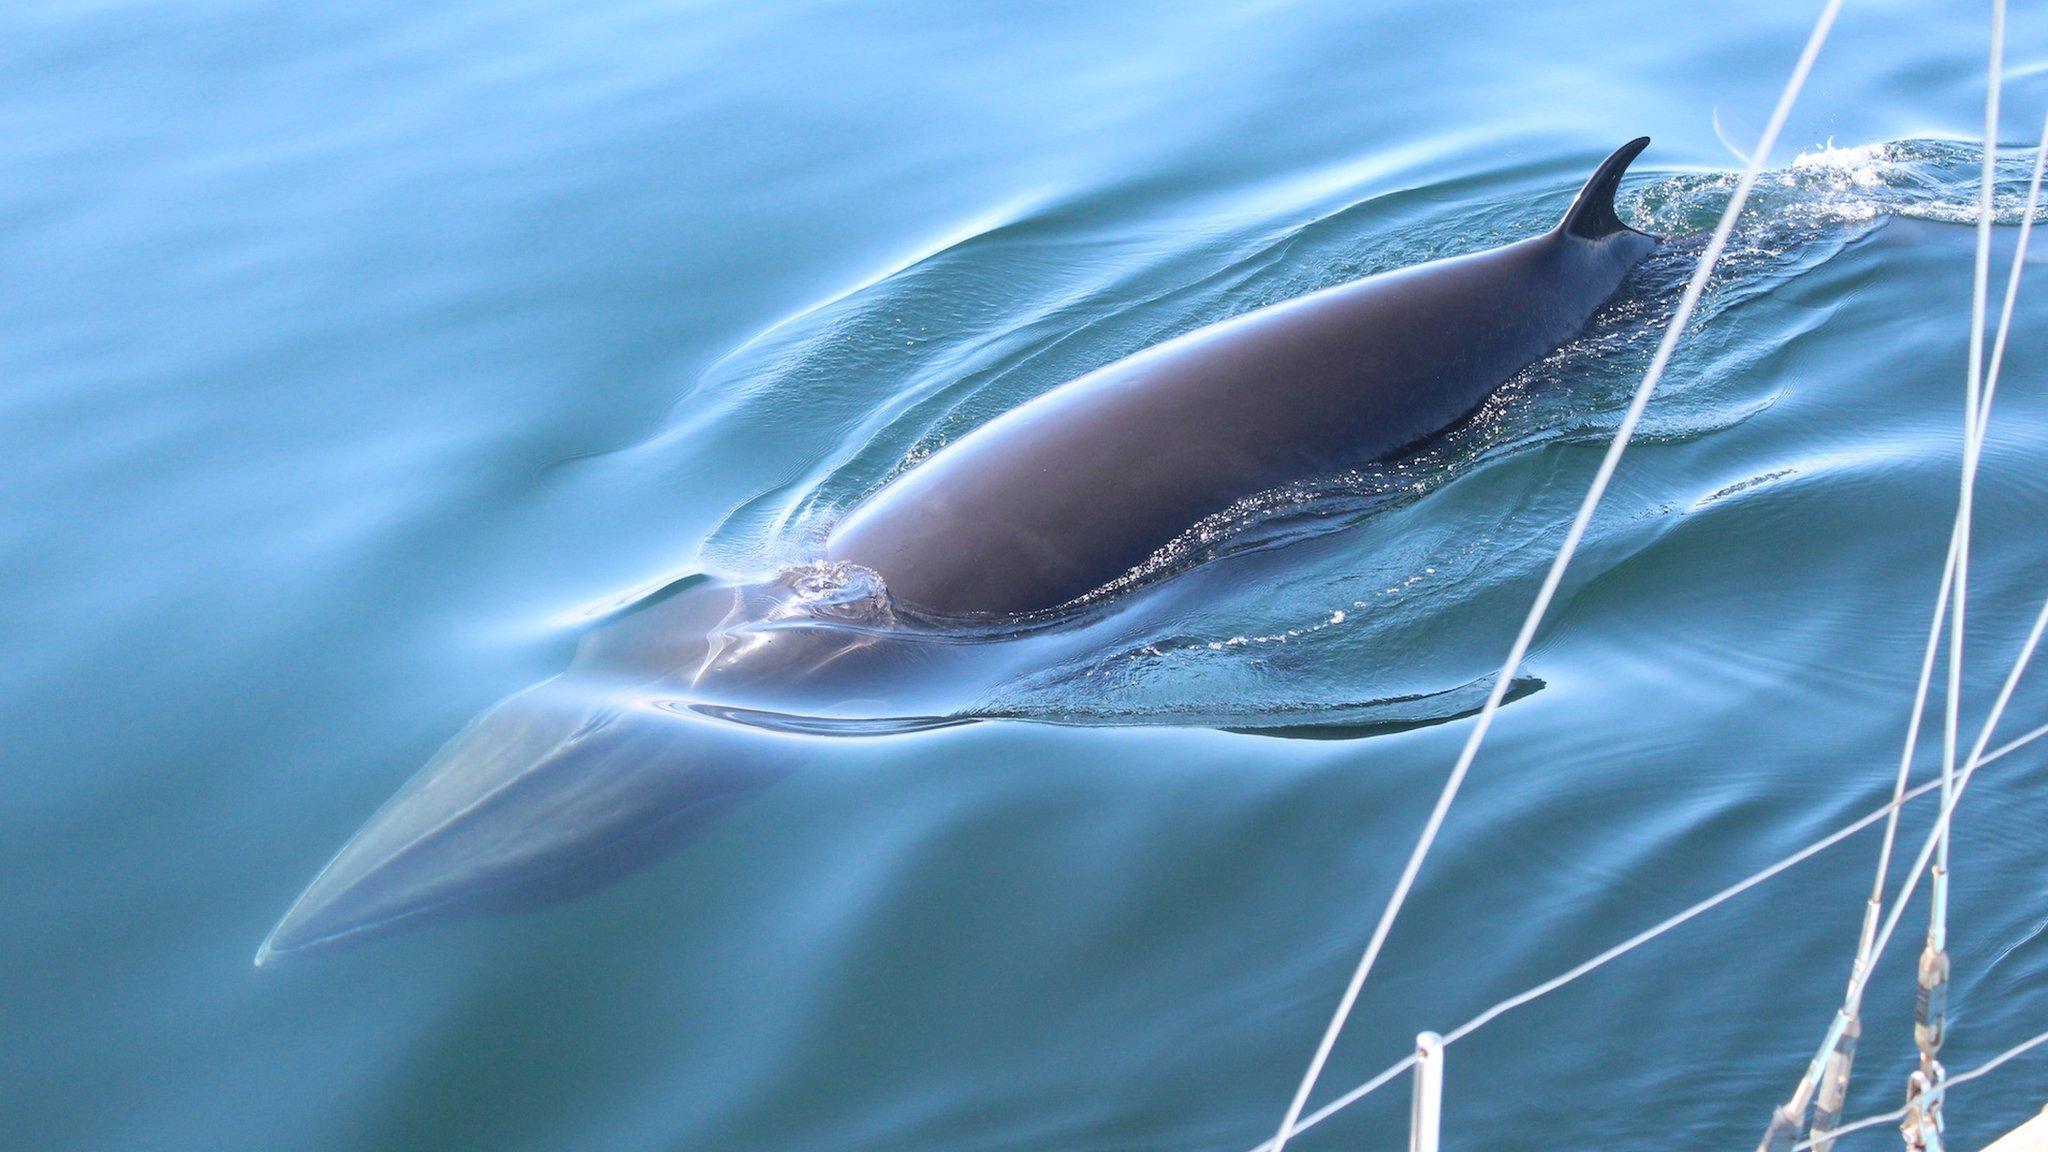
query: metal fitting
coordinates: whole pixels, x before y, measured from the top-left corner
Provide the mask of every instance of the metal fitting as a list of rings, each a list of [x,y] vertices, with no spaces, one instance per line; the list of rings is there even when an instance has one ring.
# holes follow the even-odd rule
[[[1908,1152],[1943,1152],[1945,1124],[1941,1109],[1946,1070],[1936,1060],[1929,1071],[1915,1071],[1909,1076],[1905,1114],[1901,1122],[1901,1131]]]
[[[1850,1016],[1843,1025],[1834,1048],[1828,1059],[1821,1081],[1811,1130],[1815,1152],[1829,1152],[1833,1144],[1832,1132],[1839,1125],[1846,1098],[1846,1092],[1861,1030],[1859,1017]]]
[[[1945,950],[1938,950],[1931,946],[1922,952],[1918,968],[1918,990],[1916,998],[1915,1039],[1922,1056],[1922,1070],[1927,1071],[1937,1055],[1944,1040],[1950,971],[1950,960]]]

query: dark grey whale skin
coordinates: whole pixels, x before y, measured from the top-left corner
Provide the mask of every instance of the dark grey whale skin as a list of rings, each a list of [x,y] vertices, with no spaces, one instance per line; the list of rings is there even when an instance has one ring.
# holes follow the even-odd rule
[[[1618,178],[1648,140],[1626,144],[1596,170],[1557,229],[1531,240],[1348,283],[1203,329],[1079,378],[966,436],[859,504],[827,539],[824,572],[879,572],[882,583],[817,589],[802,569],[756,585],[691,577],[585,633],[569,670],[489,709],[455,737],[342,847],[266,938],[255,959],[369,939],[440,920],[532,907],[592,890],[658,858],[816,751],[814,732],[843,717],[962,718],[986,690],[1108,642],[1105,624],[1071,623],[1013,633],[932,627],[933,616],[1006,620],[1062,606],[1122,576],[1205,516],[1268,488],[1398,454],[1459,422],[1514,373],[1572,338],[1658,241],[1622,225],[1611,205]],[[1171,599],[1149,591],[1114,601],[1123,622],[1139,621]],[[1163,583],[1200,591],[1199,573],[1185,573]]]
[[[944,449],[861,504],[832,532],[826,555],[880,572],[893,600],[946,616],[1013,615],[1049,610],[1109,584],[1208,514],[1288,482],[1385,459],[1441,432],[1470,413],[1516,372],[1570,340],[1658,241],[1621,224],[1611,208],[1615,182],[1648,140],[1632,140],[1601,165],[1561,225],[1538,238],[1343,284],[1194,332],[1083,376],[993,421]]]

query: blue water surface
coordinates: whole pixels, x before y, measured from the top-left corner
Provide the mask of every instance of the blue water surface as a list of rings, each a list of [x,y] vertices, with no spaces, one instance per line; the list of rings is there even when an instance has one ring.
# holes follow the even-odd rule
[[[1353,739],[1290,740],[1216,730],[1461,689],[1497,667],[1739,163],[1723,142],[1759,131],[1818,6],[1432,3],[362,3],[16,1],[0,14],[0,1146],[9,1149],[1246,1150],[1271,1134],[1471,721]],[[773,569],[888,476],[1034,394],[1172,335],[1361,274],[1500,244],[1547,228],[1600,157],[1638,133],[1656,139],[1625,188],[1623,214],[1675,241],[1592,336],[1523,374],[1479,420],[1402,472],[1319,480],[1341,513],[1258,585],[1218,588],[1142,637],[999,689],[983,711],[1059,718],[841,741],[664,863],[584,901],[251,969],[254,947],[332,851],[473,713],[562,666],[592,608],[687,571]],[[1529,664],[1541,686],[1504,710],[1326,1074],[1323,1101],[1403,1056],[1419,1028],[1447,1028],[1823,834],[1888,797],[1955,500],[1988,12],[1980,5],[1851,2]],[[1878,843],[1868,833],[1452,1048],[1446,1129],[1458,1147],[1752,1147],[1838,1003]],[[2033,749],[1985,769],[1957,816],[1951,1066],[1966,1067],[2048,1025],[2043,754]],[[2022,293],[1979,488],[1964,714],[1972,735],[2043,594],[2048,282]],[[1894,1107],[1910,1065],[1915,909],[1875,978],[1851,1114]],[[2048,90],[2048,23],[2021,9],[2010,28],[1998,237],[2001,278]],[[2040,1107],[2048,1058],[2033,1055],[1956,1092],[1950,1135],[1970,1148]],[[1397,1084],[1299,1139],[1303,1151],[1401,1144],[1408,1101]],[[2002,732],[2048,721],[2048,692],[2026,685]]]

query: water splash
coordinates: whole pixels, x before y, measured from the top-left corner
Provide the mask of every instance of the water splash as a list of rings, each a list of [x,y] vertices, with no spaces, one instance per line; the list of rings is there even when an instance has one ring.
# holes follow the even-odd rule
[[[776,584],[790,593],[786,608],[788,614],[845,623],[885,626],[893,622],[894,610],[880,573],[862,565],[841,561],[820,560],[786,569],[778,577]]]

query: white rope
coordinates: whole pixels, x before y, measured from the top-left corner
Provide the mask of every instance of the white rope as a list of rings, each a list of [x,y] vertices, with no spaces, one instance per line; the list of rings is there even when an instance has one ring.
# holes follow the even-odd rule
[[[1932,841],[1937,854],[1924,963],[1946,951],[1951,813],[1959,796],[1956,768],[1974,488],[1996,387],[1996,366],[2001,363],[2022,273],[2041,176],[2040,148],[2003,301],[1988,374],[1984,356],[1984,324],[1988,291],[2005,13],[2004,0],[1993,0],[1979,185],[1959,497],[1895,783],[1895,795],[1905,788],[1918,741],[1933,663],[1946,613],[1949,626],[1941,770],[1942,810]],[[1896,814],[1887,823],[1844,998],[1825,1033],[1820,1049],[1773,1120],[1773,1130],[1786,1119],[1803,1120],[1814,1090],[1828,1078],[1837,1097],[1830,1107],[1838,1110],[1849,1071],[1848,1054],[1836,1051],[1844,1030],[1855,1024],[1869,977],[1926,862],[1924,851],[1880,935],[1876,929],[1897,828]],[[1980,733],[1972,754],[1982,749],[2039,636],[2037,627],[2007,682],[2001,703]],[[1934,1054],[1917,1027],[1916,1036],[1922,1043],[1922,1073],[1927,1073]],[[1816,1117],[1811,1140],[1829,1139],[1831,1124]],[[2048,123],[2043,126],[2043,147],[2048,149]],[[1933,1044],[1940,1043],[1937,1023]]]
[[[1759,175],[1831,29],[1844,0],[1827,0],[1770,118],[1705,249],[1573,521],[1415,845],[1362,956],[1272,1140],[1272,1152],[1283,1151],[1425,859],[1551,603],[1654,390],[1661,379]]]
[[[1977,429],[1980,451],[1988,421],[1991,401],[1997,387],[2043,181],[2044,165],[2048,165],[2048,117],[2044,117],[2024,210],[2016,240],[2014,256],[2010,269],[1986,376]]]
[[[2044,600],[2018,657],[1999,693],[1966,762],[1966,771],[1972,771],[1980,764],[1992,732],[2001,719],[2015,691],[2018,682],[2048,629],[2048,600]]]
[[[1982,1077],[2020,1055],[2048,1042],[2048,1032],[2042,1032],[2008,1049],[1970,1070],[1946,1078],[1943,1093],[1957,1085]],[[1821,1137],[1811,1138],[1794,1145],[1794,1152],[1801,1152],[1814,1146],[1818,1139],[1835,1139],[1847,1133],[1901,1120],[1909,1109],[1903,1106],[1890,1112],[1863,1118],[1835,1129]]]
[[[1965,631],[1974,487],[1984,428],[1979,411],[1983,386],[1985,321],[1987,308],[1995,172],[2005,18],[2005,0],[1993,0],[1980,179],[1965,408],[1963,458],[1956,523],[1956,561],[1948,652],[1943,754],[1944,808],[1953,808]],[[1946,899],[1936,898],[1930,916],[1928,949],[1938,952],[1946,947]],[[1943,823],[1936,868],[1943,877],[1948,871],[1950,844],[1947,822]]]
[[[1966,436],[1974,438],[1980,456],[1998,384],[2043,181],[2044,164],[2048,164],[2048,118],[2044,118],[2023,212],[1980,399]],[[1952,528],[1894,785],[1894,799],[1905,794],[1917,746],[1936,655],[1939,651],[1961,544],[1962,524],[1960,516]],[[1854,976],[1871,968],[1873,947],[1898,826],[1898,808],[1888,816],[1853,965],[1850,992],[1844,1003],[1844,1011],[1853,1017],[1860,1009],[1860,988]],[[1984,188],[1980,181],[1980,206]]]
[[[1958,544],[1957,532],[1952,528],[1942,574],[1896,777],[1894,795],[1902,795],[1909,781],[1912,762],[1916,752],[1936,655],[1940,648],[1956,565]],[[1895,843],[1898,820],[1896,808],[1884,832],[1869,901],[1873,905],[1882,907],[1886,878]],[[1854,968],[1866,967],[1874,926],[1866,919],[1866,928],[1861,937]]]
[[[2048,117],[2044,119],[2029,186],[1978,411],[1971,431],[1981,448],[1999,380],[2044,175],[2044,162],[2048,162]],[[1933,665],[1940,646],[1957,563],[1958,533],[1952,528],[1914,697],[1895,782],[1894,798],[1905,794],[1930,688]],[[1873,905],[1881,905],[1898,823],[1896,808],[1887,821],[1869,899]],[[1857,966],[1866,965],[1872,934],[1865,932],[1856,961]]]
[[[1510,1011],[1557,990],[1828,849],[1896,812],[1898,808],[1939,788],[1939,780],[1930,780],[1837,830],[1546,981],[1498,1002],[1443,1035],[1446,1046],[1475,1032]],[[1307,1130],[1371,1094],[1413,1066],[1413,1053],[1313,1113],[1303,1116],[1290,1135]],[[1982,755],[1979,767],[1998,761],[2048,735],[2048,724],[2043,724]],[[1276,1140],[1270,1139],[1247,1152],[1275,1152]]]

